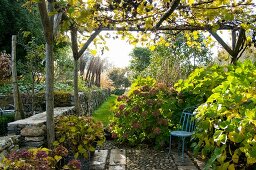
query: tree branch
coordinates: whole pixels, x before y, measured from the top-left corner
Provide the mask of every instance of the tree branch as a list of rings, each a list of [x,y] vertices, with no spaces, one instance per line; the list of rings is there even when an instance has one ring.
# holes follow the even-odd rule
[[[238,39],[234,50],[234,54],[238,55],[239,51],[240,51],[242,46],[243,46],[245,38],[245,31],[242,27],[239,32]]]
[[[171,15],[178,6],[180,2],[180,0],[173,0],[170,5],[170,7],[164,14],[156,24],[154,27],[154,29],[155,29],[159,28],[164,21]]]
[[[234,51],[225,43],[221,37],[219,37],[219,35],[215,32],[214,32],[211,30],[209,30],[209,33],[218,41],[229,54],[233,57],[234,55]]]
[[[77,33],[78,29],[75,27],[71,27],[71,37],[72,49],[74,60],[78,60],[79,59],[78,52],[78,48],[77,37]]]
[[[97,29],[99,30],[96,30],[92,33],[90,37],[79,51],[78,54],[78,58],[80,58],[84,52],[88,47],[90,44],[97,36],[101,31],[101,29]]]
[[[183,24],[185,25],[168,26],[162,26],[157,28],[159,29],[150,28],[152,29],[146,28],[128,27],[102,27],[101,30],[104,31],[162,31],[179,30],[188,30],[192,31],[197,30],[202,30],[207,31],[213,28],[209,25],[202,26],[198,25],[193,25]],[[219,29],[217,30],[231,30],[233,29],[237,27],[234,25],[220,25]]]
[[[53,34],[55,37],[57,33],[59,28],[60,22],[62,21],[62,17],[63,13],[62,12],[55,15],[54,16],[54,21],[53,30]]]
[[[38,2],[38,7],[40,15],[43,28],[45,40],[49,43],[51,43],[51,40],[53,36],[52,37],[52,32],[50,20],[48,16],[48,14],[46,6],[45,0],[40,0],[42,1]]]

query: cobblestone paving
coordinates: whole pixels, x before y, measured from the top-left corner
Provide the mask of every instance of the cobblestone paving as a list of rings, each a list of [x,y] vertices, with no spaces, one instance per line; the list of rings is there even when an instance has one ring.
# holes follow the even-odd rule
[[[177,170],[177,168],[173,160],[168,154],[163,151],[158,151],[149,149],[137,150],[132,149],[128,149],[127,152],[126,156],[127,158],[127,170]]]
[[[98,149],[106,149],[110,151],[112,149],[122,149],[126,150],[126,165],[125,169],[128,170],[184,170],[188,169],[193,170],[198,170],[197,166],[194,163],[189,156],[185,155],[185,163],[180,162],[180,155],[178,155],[175,151],[170,155],[168,155],[168,150],[161,151],[148,147],[145,145],[141,145],[135,148],[133,148],[121,145],[117,145],[115,142],[111,141],[106,141],[105,145]],[[108,155],[107,161],[105,169],[107,170],[112,169],[110,165],[109,164],[109,158],[110,156]]]

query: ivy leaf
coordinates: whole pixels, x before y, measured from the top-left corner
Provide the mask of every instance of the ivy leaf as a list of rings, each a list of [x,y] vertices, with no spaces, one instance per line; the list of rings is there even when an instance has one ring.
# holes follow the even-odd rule
[[[65,140],[65,136],[62,136],[59,141],[61,143],[63,143]]]
[[[228,170],[235,170],[235,165],[234,164],[230,164],[228,167]]]
[[[244,139],[242,135],[238,133],[234,132],[230,132],[228,135],[228,137],[231,141],[235,143],[239,143]]]
[[[55,154],[54,159],[58,162],[60,159],[61,161],[62,156],[56,155]]]
[[[54,141],[53,144],[53,146],[58,146],[59,144],[59,142],[58,141]]]
[[[77,159],[79,155],[79,153],[77,151],[74,156],[75,159]]]
[[[234,163],[238,163],[239,159],[239,156],[236,152],[235,150],[235,152],[232,156],[232,160]]]

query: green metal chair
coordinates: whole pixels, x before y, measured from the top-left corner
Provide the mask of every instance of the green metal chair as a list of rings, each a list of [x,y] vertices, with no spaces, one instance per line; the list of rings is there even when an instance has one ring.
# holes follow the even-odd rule
[[[195,120],[194,118],[196,114],[196,107],[192,107],[184,109],[181,116],[180,121],[181,128],[178,130],[174,131],[170,131],[170,139],[169,152],[170,155],[171,151],[171,137],[174,136],[178,137],[182,139],[182,162],[184,162],[184,152],[185,138],[187,137],[191,137],[195,128]]]

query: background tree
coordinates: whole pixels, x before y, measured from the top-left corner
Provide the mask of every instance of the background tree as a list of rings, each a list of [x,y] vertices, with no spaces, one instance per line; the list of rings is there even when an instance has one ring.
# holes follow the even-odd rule
[[[27,94],[31,97],[31,107],[27,106],[28,109],[24,111],[30,111],[31,115],[35,114],[35,104],[34,100],[36,91],[36,86],[40,84],[41,83],[41,79],[44,79],[44,66],[43,62],[45,57],[44,52],[45,47],[44,44],[38,44],[37,38],[33,37],[30,39],[32,40],[27,43],[22,45],[26,51],[25,61],[19,63],[19,69],[22,76],[20,83],[23,83],[23,87],[26,87]],[[26,32],[24,32],[25,39],[30,34]]]
[[[110,80],[112,80],[113,84],[116,89],[123,88],[125,89],[131,85],[131,84],[127,76],[127,68],[113,68],[113,69],[109,71],[108,75]]]
[[[193,39],[196,43],[192,44],[188,44],[184,35],[184,33],[178,33],[175,38],[166,36],[165,37],[169,43],[165,45],[160,45],[156,47],[152,54],[149,66],[144,70],[141,74],[145,76],[150,76],[161,82],[168,84],[172,84],[181,78],[186,78],[196,67],[209,64],[212,60],[210,50],[208,49],[203,41],[205,36],[201,35]]]
[[[91,57],[91,58],[88,65],[86,75],[85,80],[88,86],[91,87],[93,85],[97,85],[95,86],[100,87],[101,74],[103,71],[104,60],[103,60],[99,57]]]
[[[34,35],[37,37],[40,42],[43,42],[43,35],[41,31],[41,25],[39,16],[38,12],[35,8],[31,8],[31,13],[28,12],[27,9],[23,8],[22,6],[25,1],[26,0],[1,0],[0,3],[0,33],[1,31],[0,38],[0,51],[5,50],[6,50],[7,53],[11,53],[11,39],[12,35],[20,35],[24,31],[29,31]],[[26,52],[22,46],[18,43],[17,46],[17,60],[21,61],[25,59]]]
[[[152,54],[151,55],[151,51],[147,48],[141,47],[135,47],[132,51],[130,55],[132,57],[130,63],[129,68],[132,72],[132,77],[134,78],[138,77],[145,68],[147,68],[150,63],[150,59]]]

